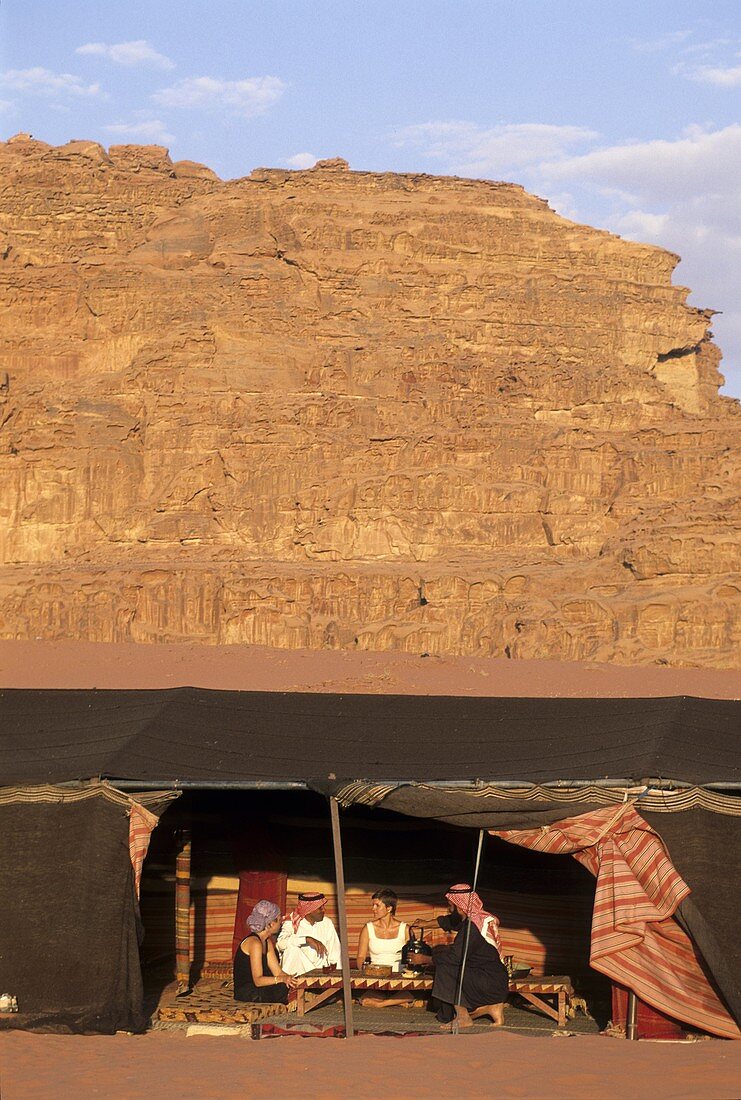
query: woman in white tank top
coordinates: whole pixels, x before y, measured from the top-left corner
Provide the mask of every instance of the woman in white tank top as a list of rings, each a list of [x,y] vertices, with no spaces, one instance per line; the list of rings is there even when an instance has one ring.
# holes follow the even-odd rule
[[[397,919],[395,915],[398,898],[394,891],[383,888],[372,895],[373,920],[367,923],[363,928],[360,935],[356,962],[358,970],[362,970],[369,954],[372,965],[386,965],[396,969],[400,967],[402,949],[408,937],[408,927],[406,923]],[[372,996],[366,995],[361,998],[361,1004],[374,1007],[388,1007],[394,1004],[411,1004],[412,998],[405,994],[377,994]]]
[[[407,937],[407,923],[398,920],[395,915],[398,898],[393,890],[383,889],[372,894],[373,920],[367,923],[361,931],[356,961],[358,969],[362,969],[369,954],[372,965],[387,965],[398,968],[401,960],[401,952]]]

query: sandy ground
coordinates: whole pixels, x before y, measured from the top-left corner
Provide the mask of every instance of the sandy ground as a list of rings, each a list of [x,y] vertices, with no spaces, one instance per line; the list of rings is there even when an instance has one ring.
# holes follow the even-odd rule
[[[623,1040],[586,1036],[546,1040],[493,1032],[485,1034],[398,1039],[369,1036],[352,1040],[291,1038],[254,1040],[234,1037],[187,1037],[183,1034],[151,1033],[144,1036],[72,1037],[13,1032],[0,1034],[0,1094],[3,1100],[126,1098],[149,1096],[162,1100],[179,1100],[242,1097],[259,1100],[281,1096],[342,1097],[405,1100],[443,1096],[474,1098],[530,1098],[582,1100],[730,1100],[741,1095],[741,1043],[711,1041],[688,1044],[627,1043]]]
[[[529,697],[644,697],[681,695],[731,699],[741,698],[741,672],[706,669],[675,669],[656,666],[632,667],[592,662],[524,661],[489,658],[422,656],[393,652],[282,650],[256,646],[212,646],[192,644],[155,644],[25,641],[0,641],[0,688],[57,688],[144,689],[195,686],[224,690],[290,691]]]

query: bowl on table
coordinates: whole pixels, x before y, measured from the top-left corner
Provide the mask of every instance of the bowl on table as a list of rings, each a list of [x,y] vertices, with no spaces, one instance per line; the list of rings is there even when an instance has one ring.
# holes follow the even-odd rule
[[[371,964],[366,964],[363,970],[363,976],[374,978],[391,978],[393,971],[391,965]]]

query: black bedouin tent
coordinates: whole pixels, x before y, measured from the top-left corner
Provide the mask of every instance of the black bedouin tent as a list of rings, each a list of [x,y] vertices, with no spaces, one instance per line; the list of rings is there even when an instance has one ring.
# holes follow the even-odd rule
[[[741,782],[741,757],[738,738],[741,702],[680,697],[632,699],[503,698],[217,691],[193,687],[159,690],[43,690],[7,689],[0,692],[0,784],[60,782],[96,776],[149,782],[269,782],[337,779],[453,781],[483,780],[541,782],[666,778],[693,784]]]
[[[701,951],[714,982],[737,1020],[741,1019],[741,968],[736,897],[741,880],[738,799],[726,795],[741,787],[740,702],[698,698],[505,698],[249,692],[179,688],[156,690],[0,690],[0,786],[73,783],[101,777],[120,787],[310,787],[345,803],[354,801],[477,828],[515,828],[550,822],[622,799],[629,790],[643,797],[637,806],[664,840],[675,865],[693,891],[678,915]],[[56,1000],[83,998],[65,1021],[72,1028],[99,1030],[140,1026],[140,978],[134,962],[136,906],[123,855],[124,827],[107,808],[81,803],[74,813],[18,801],[1,806],[0,896],[7,899],[27,890],[31,903],[22,905],[0,935],[0,980],[35,970],[38,999],[56,982],[62,989]],[[95,972],[106,991],[95,1010],[68,969],[86,935],[96,940]],[[43,932],[61,898],[66,898],[64,922],[47,948]],[[102,882],[116,884],[105,900],[99,898]]]

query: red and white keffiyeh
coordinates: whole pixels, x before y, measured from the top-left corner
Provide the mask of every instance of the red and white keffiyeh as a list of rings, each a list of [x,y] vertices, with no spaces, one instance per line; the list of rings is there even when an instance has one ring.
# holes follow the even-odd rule
[[[301,920],[309,914],[317,910],[326,904],[326,898],[324,894],[318,893],[312,894],[306,893],[298,894],[298,899],[296,907],[290,914],[289,918],[292,924],[294,933],[297,932]]]
[[[501,954],[501,943],[499,933],[499,919],[492,914],[484,910],[480,897],[474,892],[469,884],[455,884],[444,897],[458,910],[461,915],[471,920],[483,937]]]

